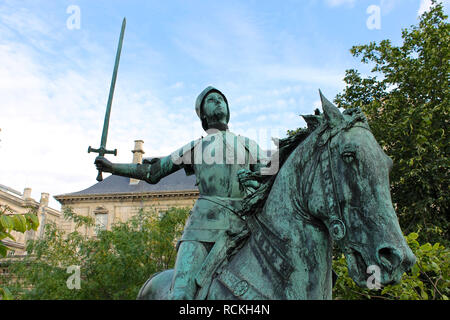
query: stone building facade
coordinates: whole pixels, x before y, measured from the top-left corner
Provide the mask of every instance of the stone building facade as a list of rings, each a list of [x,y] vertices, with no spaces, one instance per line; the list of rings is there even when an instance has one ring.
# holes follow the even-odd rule
[[[15,241],[7,239],[1,240],[3,244],[10,248],[9,255],[20,256],[25,254],[26,241],[39,237],[43,231],[45,224],[50,221],[56,223],[58,226],[62,218],[61,211],[48,207],[49,199],[49,193],[41,193],[41,197],[39,201],[37,201],[31,197],[32,188],[25,188],[23,193],[6,186],[0,184],[0,206],[7,206],[12,210],[13,214],[24,214],[28,212],[32,209],[36,211],[40,224],[37,231],[31,230],[24,233],[13,231],[11,233],[15,239]]]
[[[102,181],[95,184],[84,190],[67,194],[58,195],[53,197],[62,204],[62,211],[69,206],[77,215],[89,216],[95,219],[97,228],[105,228],[109,230],[113,224],[119,221],[123,222],[138,213],[140,209],[155,211],[155,215],[172,207],[192,207],[199,194],[196,184],[195,176],[186,176],[184,170],[180,170],[160,180],[158,184],[152,185],[142,181],[114,175],[110,175]],[[136,140],[133,152],[133,163],[142,163],[144,153],[142,140]],[[62,220],[59,226],[67,232],[75,231],[75,225],[72,221]],[[95,236],[95,228],[88,230],[77,230]]]

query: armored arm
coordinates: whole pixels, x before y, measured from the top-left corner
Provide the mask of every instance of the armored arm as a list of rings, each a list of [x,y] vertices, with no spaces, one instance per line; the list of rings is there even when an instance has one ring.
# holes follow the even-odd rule
[[[97,157],[95,162],[97,169],[105,172],[109,172],[116,175],[143,180],[151,184],[156,184],[164,177],[180,169],[180,166],[173,163],[170,156],[162,158],[155,158],[150,160],[144,159],[143,164],[130,164],[112,163],[104,157]]]
[[[187,175],[194,174],[193,167],[193,149],[202,139],[198,139],[187,144],[181,148],[175,151],[170,155],[162,158],[144,159],[142,164],[126,164],[112,163],[102,156],[96,157],[95,164],[98,170],[105,172],[109,172],[115,175],[123,176],[146,181],[151,184],[156,184],[164,177],[184,167]]]

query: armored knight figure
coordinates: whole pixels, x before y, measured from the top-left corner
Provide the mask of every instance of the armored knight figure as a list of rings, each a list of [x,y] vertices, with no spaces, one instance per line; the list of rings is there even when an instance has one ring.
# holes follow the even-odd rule
[[[212,277],[211,273],[223,257],[224,250],[230,249],[224,243],[245,233],[246,228],[245,219],[238,214],[242,200],[248,189],[257,187],[257,182],[250,180],[240,183],[239,177],[250,172],[258,172],[269,163],[267,157],[253,140],[234,134],[227,129],[230,116],[228,102],[224,94],[215,88],[209,86],[199,94],[195,104],[195,110],[201,120],[202,126],[208,135],[190,143],[163,158],[145,159],[142,164],[113,164],[101,155],[94,160],[98,170],[122,176],[143,180],[154,185],[164,177],[183,168],[187,175],[195,174],[200,195],[191,211],[182,236],[177,245],[178,250],[169,298],[174,299],[203,299],[198,294],[199,290],[207,286],[208,281],[204,281],[205,276]]]

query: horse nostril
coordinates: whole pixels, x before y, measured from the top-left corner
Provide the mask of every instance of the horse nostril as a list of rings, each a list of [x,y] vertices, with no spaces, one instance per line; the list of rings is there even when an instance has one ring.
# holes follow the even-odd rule
[[[378,258],[379,262],[387,268],[391,270],[392,270],[398,267],[401,263],[403,259],[402,258],[400,254],[395,249],[388,247],[384,247],[378,250]]]

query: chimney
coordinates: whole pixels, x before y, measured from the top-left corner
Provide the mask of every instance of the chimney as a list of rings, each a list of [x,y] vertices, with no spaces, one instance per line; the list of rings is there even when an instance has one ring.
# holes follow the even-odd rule
[[[24,200],[31,199],[31,190],[33,189],[29,188],[24,188],[23,195],[24,196],[22,196]]]
[[[144,153],[143,146],[144,141],[142,140],[137,140],[133,141],[135,142],[134,150],[132,150],[133,155],[133,159],[132,163],[135,164],[142,164],[143,156]],[[130,184],[138,184],[140,180],[136,179],[130,178]]]
[[[40,207],[44,207],[48,206],[49,200],[49,193],[42,192],[41,195],[40,203]]]
[[[32,189],[30,188],[24,188],[23,194],[22,196],[25,205],[32,205],[34,201],[31,196],[31,193]]]
[[[143,149],[143,145],[144,141],[142,140],[135,140],[135,146],[133,151],[132,149],[133,157],[133,164],[142,163],[143,155],[145,153]]]

